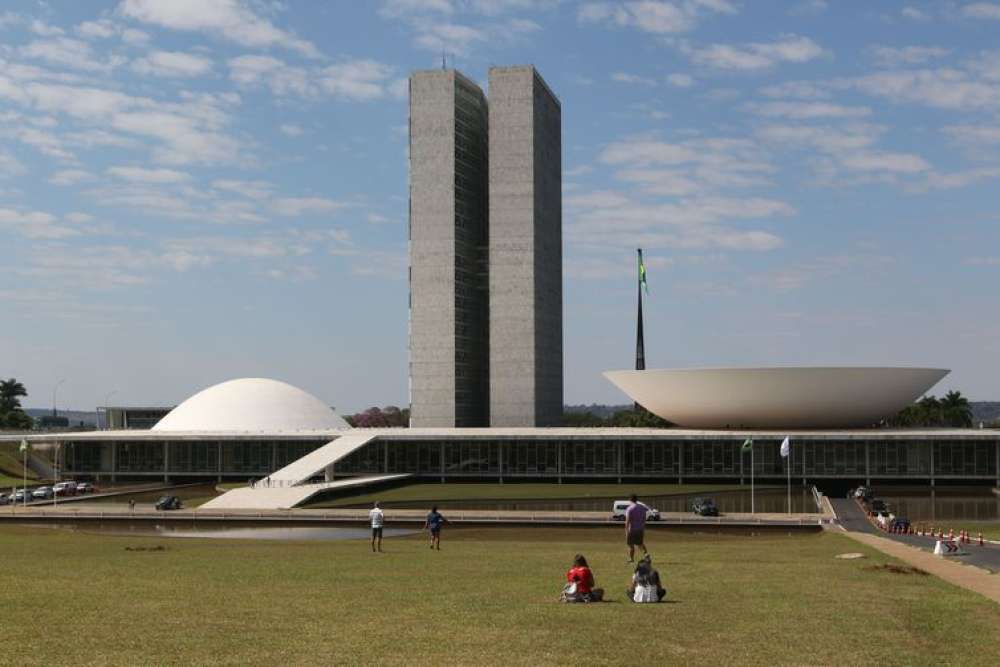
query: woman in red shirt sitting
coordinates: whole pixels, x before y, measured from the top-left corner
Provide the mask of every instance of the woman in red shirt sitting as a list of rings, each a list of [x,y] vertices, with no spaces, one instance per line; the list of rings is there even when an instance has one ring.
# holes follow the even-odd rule
[[[593,587],[595,583],[593,574],[584,556],[578,553],[574,558],[573,565],[566,575],[567,582],[560,599],[565,602],[593,602],[600,601],[603,596],[603,589]]]

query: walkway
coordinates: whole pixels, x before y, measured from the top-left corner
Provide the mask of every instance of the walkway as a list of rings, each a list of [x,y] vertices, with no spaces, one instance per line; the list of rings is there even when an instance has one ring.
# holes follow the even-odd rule
[[[345,457],[364,446],[377,437],[371,434],[350,435],[341,436],[321,447],[298,459],[261,480],[259,484],[275,486],[291,486],[301,484],[322,473],[330,466]]]
[[[408,473],[390,475],[359,477],[330,482],[271,487],[259,483],[252,487],[243,487],[231,490],[203,504],[199,509],[209,511],[239,509],[254,510],[289,509],[301,504],[320,492],[326,491],[359,487],[402,479],[410,476]]]
[[[1000,574],[995,574],[1000,568],[1000,547],[991,544],[981,547],[975,544],[963,545],[969,555],[949,558],[932,555],[936,539],[914,535],[899,535],[882,533],[874,528],[855,500],[851,499],[831,499],[831,503],[838,516],[842,528],[849,537],[937,576],[945,581],[983,595],[1000,603]]]

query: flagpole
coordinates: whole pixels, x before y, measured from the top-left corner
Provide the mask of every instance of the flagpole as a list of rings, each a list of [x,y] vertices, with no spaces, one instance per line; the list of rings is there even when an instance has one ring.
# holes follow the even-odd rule
[[[23,484],[22,488],[23,494],[23,505],[26,509],[27,501],[26,475],[27,469],[27,447],[23,447],[24,462],[23,465]]]
[[[792,454],[791,447],[789,444],[789,454],[786,461],[787,485],[788,514],[792,513],[791,505],[790,484],[790,472],[792,465]]]
[[[755,504],[754,481],[754,451],[751,439],[751,515],[755,514]]]

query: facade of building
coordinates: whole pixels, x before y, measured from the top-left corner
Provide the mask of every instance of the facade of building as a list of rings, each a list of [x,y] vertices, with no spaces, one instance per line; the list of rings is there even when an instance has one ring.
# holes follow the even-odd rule
[[[559,101],[532,66],[492,68],[489,73],[489,262],[490,348],[490,425],[495,426],[556,426],[562,423],[563,399],[562,320],[561,109]]]
[[[170,407],[133,407],[115,406],[115,407],[98,408],[98,424],[106,429],[117,430],[143,430],[152,428],[174,408]],[[99,415],[103,410],[104,416],[103,421]]]
[[[480,87],[454,70],[415,72],[410,79],[410,277],[410,379],[411,423],[415,426],[477,426],[487,424],[489,343],[487,261],[485,250],[488,240],[487,103]]]
[[[561,422],[562,402],[561,112],[559,102],[532,66],[490,69],[490,100],[476,84],[455,70],[419,71],[410,76],[410,388],[411,425],[417,427],[548,426]]]

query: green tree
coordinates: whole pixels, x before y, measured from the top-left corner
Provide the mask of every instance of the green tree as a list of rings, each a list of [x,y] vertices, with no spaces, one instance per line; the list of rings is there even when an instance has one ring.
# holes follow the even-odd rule
[[[0,414],[22,409],[21,408],[20,398],[28,395],[26,390],[23,384],[14,378],[6,380],[0,380]]]
[[[968,400],[958,391],[953,391],[948,392],[940,401],[939,404],[944,424],[943,425],[958,427],[972,427],[972,411]]]
[[[31,428],[33,421],[21,408],[20,398],[28,395],[24,385],[13,378],[6,380],[0,380],[0,428],[9,429],[25,430]]]

